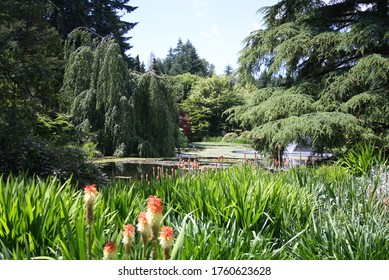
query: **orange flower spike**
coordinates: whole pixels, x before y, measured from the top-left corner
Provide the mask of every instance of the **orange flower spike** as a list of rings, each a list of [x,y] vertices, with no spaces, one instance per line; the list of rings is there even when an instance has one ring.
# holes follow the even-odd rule
[[[168,226],[163,226],[161,230],[159,238],[160,244],[163,250],[163,259],[165,260],[169,259],[170,251],[171,247],[173,246],[174,232],[173,228]]]
[[[135,237],[135,234],[134,227],[132,224],[128,224],[123,227],[123,231],[122,236],[123,234],[122,242],[124,246],[125,250],[125,255],[126,253],[127,258],[129,258],[131,247],[132,242]]]
[[[173,244],[174,232],[173,228],[168,226],[163,226],[161,230],[159,240],[160,240],[160,244],[163,249],[169,249],[171,248]]]
[[[155,196],[151,195],[150,196],[147,203],[147,211],[148,211],[155,214],[158,213],[162,214],[163,210],[162,203],[161,199]]]
[[[86,207],[86,219],[88,224],[91,224],[93,221],[93,210],[94,202],[99,193],[98,192],[95,184],[91,185],[87,185],[84,189],[84,199]]]
[[[145,212],[141,212],[139,215],[138,219],[137,230],[141,233],[142,237],[144,243],[147,243],[151,236],[151,229],[146,217],[146,213]]]
[[[99,193],[97,190],[96,185],[97,184],[92,184],[94,185],[89,185],[85,186],[84,191],[84,198],[85,202],[93,202],[96,198]]]
[[[161,221],[163,217],[163,210],[162,203],[161,199],[155,196],[151,195],[150,196],[147,202],[147,207],[146,216],[147,220],[151,227],[152,231],[152,240],[156,240],[158,236],[158,233]]]
[[[135,236],[134,226],[132,224],[128,224],[123,227],[123,234],[122,232],[123,238],[123,244],[126,245],[127,243],[131,243]]]
[[[103,259],[106,260],[115,260],[116,258],[116,244],[114,242],[110,241],[105,244],[103,252]]]

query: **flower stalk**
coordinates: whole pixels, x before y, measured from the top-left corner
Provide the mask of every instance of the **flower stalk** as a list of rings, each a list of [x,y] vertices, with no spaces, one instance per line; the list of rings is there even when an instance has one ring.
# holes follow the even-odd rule
[[[94,217],[93,210],[94,204],[97,197],[99,193],[98,192],[95,184],[91,185],[87,185],[84,189],[84,198],[86,210],[87,233],[88,245],[88,259],[91,260],[92,258],[92,226]]]
[[[142,255],[142,259],[146,260],[146,255],[147,245],[150,239],[152,234],[150,225],[149,224],[146,217],[146,213],[144,212],[139,213],[137,228],[142,237],[143,249]]]
[[[152,232],[152,250],[151,255],[153,260],[157,260],[157,241],[159,234],[159,230],[161,221],[163,217],[163,210],[162,203],[161,199],[155,196],[151,195],[150,196],[147,202],[147,207],[146,216],[147,220],[150,225]]]
[[[130,254],[132,242],[134,240],[135,236],[134,226],[130,224],[124,226],[122,235],[123,235],[122,241],[123,245],[124,245],[126,258],[128,259],[130,258]]]
[[[159,238],[161,247],[162,247],[164,254],[163,253],[163,258],[164,260],[168,260],[170,257],[170,252],[171,248],[173,245],[174,231],[172,227],[167,226],[163,226],[161,230]]]

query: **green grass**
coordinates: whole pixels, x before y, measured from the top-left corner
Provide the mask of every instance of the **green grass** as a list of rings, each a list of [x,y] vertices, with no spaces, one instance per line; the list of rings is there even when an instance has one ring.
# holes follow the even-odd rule
[[[152,194],[162,198],[164,209],[164,224],[174,227],[176,243],[171,257],[178,259],[216,260],[225,259],[389,259],[389,208],[383,203],[382,182],[369,177],[356,177],[341,166],[293,169],[289,171],[273,173],[247,165],[215,170],[202,173],[186,173],[176,177],[167,177],[149,182],[136,181],[130,184],[125,181],[117,181],[108,186],[99,189],[100,193],[95,205],[92,254],[94,259],[101,259],[104,242],[114,240],[118,246],[118,259],[124,259],[124,249],[121,243],[122,226],[128,223],[136,224],[139,212],[145,210],[147,198]],[[63,184],[54,179],[42,180],[38,178],[11,177],[0,179],[0,259],[29,259],[43,256],[56,259],[87,259],[87,239],[83,193],[67,183]],[[142,259],[142,248],[138,232],[130,259]]]

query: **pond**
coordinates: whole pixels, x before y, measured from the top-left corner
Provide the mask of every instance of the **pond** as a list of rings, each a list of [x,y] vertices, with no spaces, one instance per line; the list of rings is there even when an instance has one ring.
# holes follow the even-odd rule
[[[216,159],[211,159],[199,161],[195,167],[193,158],[187,157],[182,157],[181,165],[178,159],[169,161],[129,161],[101,163],[98,165],[103,173],[107,175],[110,180],[115,179],[129,179],[127,180],[136,179],[147,180],[149,178],[173,175],[178,172],[185,172],[194,168],[197,170],[204,168],[215,168],[213,167],[224,168],[236,163],[238,162],[227,162],[227,160],[222,163],[218,164]]]
[[[155,177],[161,174],[172,174],[177,167],[177,164],[175,165],[170,164],[168,165],[161,163],[132,162],[111,162],[104,164],[99,164],[100,169],[111,179],[115,178],[120,179],[146,179],[149,177]]]
[[[200,165],[199,169],[206,165],[209,168],[214,168],[216,163],[220,169],[236,164],[248,163],[258,165],[262,167],[266,167],[263,159],[258,153],[247,146],[233,144],[197,143],[192,145],[189,150],[183,151],[174,158],[164,159],[137,159],[133,158],[121,159],[117,161],[119,159],[113,159],[113,162],[103,163],[97,163],[105,174],[111,179],[115,178],[130,179],[145,179],[157,176],[162,174],[170,175],[178,169],[179,159],[186,163],[186,168],[190,170],[192,166],[188,166],[188,160],[193,163],[196,158]],[[218,160],[222,155],[222,164],[218,164]]]

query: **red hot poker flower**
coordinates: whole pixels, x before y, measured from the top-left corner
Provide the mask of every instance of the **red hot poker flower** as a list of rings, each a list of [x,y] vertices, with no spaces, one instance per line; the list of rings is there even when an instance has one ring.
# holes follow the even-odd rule
[[[134,226],[132,224],[128,224],[123,227],[123,234],[122,232],[123,237],[134,238],[135,233],[134,230]]]
[[[149,224],[148,223],[145,212],[142,212],[139,214],[137,228],[140,233],[141,233],[144,244],[145,242],[146,244],[151,237],[151,228]]]
[[[96,197],[97,197],[98,193],[96,186],[96,184],[92,184],[94,185],[89,185],[85,186],[84,191],[84,198],[85,202],[93,202]]]
[[[116,244],[112,241],[110,241],[105,244],[103,252],[103,259],[106,260],[112,260],[116,259]]]
[[[146,216],[147,220],[151,227],[152,231],[152,239],[155,240],[157,239],[160,225],[160,224],[163,217],[162,211],[163,212],[162,202],[160,198],[156,197],[157,196],[150,195],[150,196],[147,203],[147,207]]]
[[[170,248],[171,248],[172,244],[173,244],[174,232],[173,228],[168,226],[163,226],[160,233],[160,238],[159,236],[161,246],[165,249]]]
[[[161,199],[155,196],[151,195],[150,196],[147,203],[147,211],[148,211],[155,214],[159,213],[162,214],[163,210],[162,203]]]

